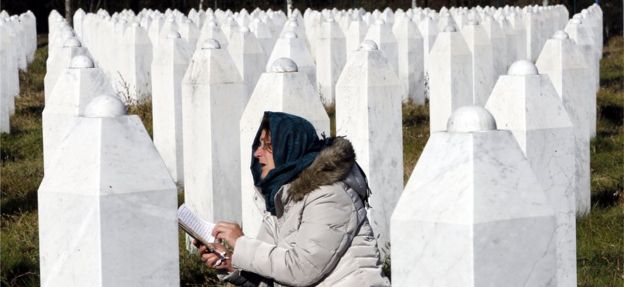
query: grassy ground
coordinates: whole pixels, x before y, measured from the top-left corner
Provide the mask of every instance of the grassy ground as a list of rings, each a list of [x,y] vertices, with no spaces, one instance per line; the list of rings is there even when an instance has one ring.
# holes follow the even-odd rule
[[[624,38],[614,38],[605,48],[601,71],[601,89],[598,95],[598,136],[592,142],[592,196],[593,208],[591,215],[577,220],[578,272],[579,286],[624,286],[624,186]],[[46,39],[42,36],[35,61],[29,68],[29,73],[20,73],[21,96],[16,102],[16,113],[11,120],[11,135],[2,134],[0,138],[0,191],[1,224],[0,229],[0,286],[39,286],[37,207],[37,190],[42,178],[42,152],[41,113],[43,109],[43,78],[45,74],[45,60],[47,56]],[[408,178],[428,138],[428,108],[406,104],[403,109],[404,158],[405,165],[404,180]],[[181,252],[180,271],[182,286],[212,286],[217,284],[214,274],[201,265],[196,256]],[[130,108],[129,113],[141,115],[151,135],[151,110],[148,103]],[[180,234],[181,250],[184,240]],[[333,110],[329,110],[330,116],[334,114]]]

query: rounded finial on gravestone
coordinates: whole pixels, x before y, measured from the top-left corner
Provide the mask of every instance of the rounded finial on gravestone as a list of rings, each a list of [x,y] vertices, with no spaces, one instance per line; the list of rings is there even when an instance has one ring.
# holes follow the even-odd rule
[[[360,48],[361,49],[367,51],[373,51],[378,50],[378,45],[372,40],[365,40],[361,43]]]
[[[250,30],[247,26],[240,26],[239,31],[239,32],[243,33],[247,33],[251,31]]]
[[[211,28],[218,27],[217,23],[213,20],[209,22],[208,21],[208,26]]]
[[[69,67],[73,69],[79,69],[94,68],[94,64],[91,58],[85,55],[79,55],[72,58]]]
[[[288,24],[288,27],[298,27],[298,23],[294,20],[289,20],[287,24]]]
[[[289,39],[293,39],[297,38],[297,36],[294,32],[288,31],[283,34],[283,38]]]
[[[558,30],[560,31],[556,31],[553,36],[553,39],[562,40],[569,39],[569,35],[564,31],[562,30]]]
[[[507,74],[510,75],[522,76],[523,75],[536,75],[538,74],[538,70],[536,66],[531,62],[527,60],[519,60],[515,62],[510,66],[510,67]]]
[[[455,25],[449,24],[444,28],[443,32],[457,32]]]
[[[127,108],[119,98],[119,97],[112,95],[102,95],[94,98],[86,107],[84,116],[92,118],[106,118],[122,116],[127,114]]]
[[[81,47],[81,42],[77,39],[74,37],[68,39],[64,42],[63,47]]]
[[[580,19],[574,18],[570,20],[569,23],[570,24],[574,24],[578,25],[583,23],[582,22]]]
[[[275,60],[271,66],[271,72],[276,73],[283,73],[296,72],[298,71],[298,67],[294,61],[292,59],[283,57]]]
[[[376,19],[375,24],[380,25],[386,24],[384,23],[386,22],[382,19]]]
[[[210,39],[206,39],[202,44],[201,48],[204,49],[221,49],[221,46],[219,42],[215,39],[209,38]]]
[[[166,39],[172,39],[181,38],[181,37],[180,33],[179,33],[175,31],[169,31],[169,32],[166,37],[168,38]]]
[[[465,106],[459,108],[452,113],[447,123],[447,132],[473,132],[495,130],[497,129],[495,120],[491,113],[483,107],[475,106]]]

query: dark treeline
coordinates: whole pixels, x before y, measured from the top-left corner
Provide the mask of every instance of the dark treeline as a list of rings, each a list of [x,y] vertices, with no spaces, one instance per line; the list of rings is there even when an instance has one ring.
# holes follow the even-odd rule
[[[94,12],[101,8],[111,12],[131,9],[137,12],[144,8],[149,8],[163,11],[169,8],[174,8],[186,13],[192,8],[198,9],[201,3],[204,9],[216,7],[223,10],[228,9],[235,11],[245,8],[250,12],[257,7],[263,9],[286,10],[286,0],[0,0],[0,9],[6,10],[11,14],[22,13],[30,9],[38,19],[38,33],[47,33],[47,17],[52,8],[63,14],[65,10],[65,1],[70,1],[73,11],[80,8],[88,12]],[[611,36],[622,34],[623,9],[621,0],[547,0],[550,5],[562,4],[567,7],[571,15],[599,1],[604,13],[604,26],[605,40]],[[388,7],[395,9],[399,8],[406,9],[411,7],[411,0],[293,0],[293,6],[303,11],[309,7],[315,9],[333,8],[344,9],[360,7],[370,11],[376,9],[382,10]],[[544,0],[515,0],[510,1],[500,0],[417,0],[417,7],[428,7],[437,10],[443,7],[461,7],[488,6],[501,7],[507,5],[525,6],[530,5],[542,5]]]

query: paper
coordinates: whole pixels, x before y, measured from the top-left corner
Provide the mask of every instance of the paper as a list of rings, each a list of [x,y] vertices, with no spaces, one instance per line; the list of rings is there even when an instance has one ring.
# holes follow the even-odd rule
[[[196,215],[183,203],[179,208],[177,212],[178,218],[178,222],[180,227],[191,236],[206,245],[210,243],[214,243],[215,239],[211,234],[215,224],[204,220],[200,218]]]

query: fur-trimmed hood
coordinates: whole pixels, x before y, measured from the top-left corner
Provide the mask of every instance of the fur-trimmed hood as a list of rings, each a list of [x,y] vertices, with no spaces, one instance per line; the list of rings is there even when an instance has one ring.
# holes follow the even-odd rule
[[[368,194],[368,187],[365,176],[356,163],[356,156],[352,145],[349,140],[343,137],[335,137],[331,145],[323,149],[309,166],[298,175],[298,177],[291,182],[289,188],[289,197],[296,202],[302,200],[306,195],[320,187],[326,185],[330,185],[340,181],[343,181],[358,193],[365,202]]]

